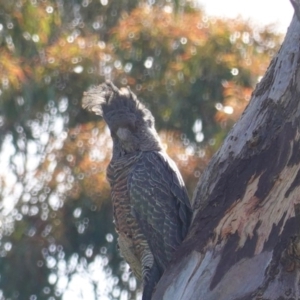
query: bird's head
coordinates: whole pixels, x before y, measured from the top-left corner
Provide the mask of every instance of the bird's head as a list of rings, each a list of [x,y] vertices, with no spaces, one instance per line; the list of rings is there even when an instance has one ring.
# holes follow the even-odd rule
[[[161,150],[161,145],[156,131],[154,125],[154,119],[151,113],[137,98],[128,87],[120,89],[120,90],[109,81],[93,88],[84,93],[82,104],[82,107],[94,112],[98,115],[103,116],[110,130],[114,145],[113,155],[119,157],[131,153],[141,151],[157,151]]]

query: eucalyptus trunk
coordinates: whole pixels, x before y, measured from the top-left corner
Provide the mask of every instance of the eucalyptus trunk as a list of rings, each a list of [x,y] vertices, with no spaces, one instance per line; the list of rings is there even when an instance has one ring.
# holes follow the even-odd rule
[[[159,282],[152,299],[202,299],[206,300],[245,299],[299,299],[300,295],[299,281],[300,275],[300,95],[300,1],[293,0],[295,14],[281,48],[272,61],[264,77],[253,92],[251,100],[244,113],[228,135],[222,146],[214,156],[200,180],[194,195],[194,212],[192,224],[188,236],[176,253],[176,257]]]

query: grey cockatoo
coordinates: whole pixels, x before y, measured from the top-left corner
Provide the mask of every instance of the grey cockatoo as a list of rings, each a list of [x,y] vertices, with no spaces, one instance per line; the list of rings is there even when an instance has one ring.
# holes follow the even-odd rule
[[[136,277],[142,280],[144,285],[143,300],[150,300],[153,289],[171,260],[174,253],[186,236],[191,220],[192,210],[183,180],[177,167],[162,148],[159,138],[154,126],[154,119],[151,113],[128,88],[118,89],[109,81],[84,93],[83,102],[83,107],[103,117],[110,130],[113,143],[113,155],[107,170],[107,177],[111,187],[111,193],[116,230],[119,236],[119,245],[121,253],[130,266]]]

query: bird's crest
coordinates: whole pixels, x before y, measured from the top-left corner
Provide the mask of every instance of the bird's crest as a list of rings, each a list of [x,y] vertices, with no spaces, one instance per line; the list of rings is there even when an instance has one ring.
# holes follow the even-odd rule
[[[118,89],[112,82],[106,80],[106,82],[96,87],[92,87],[86,92],[84,92],[82,103],[83,108],[93,112],[98,115],[102,116],[106,119],[110,114],[122,111],[134,116],[138,118],[143,118],[148,119],[149,114],[152,116],[142,103],[140,103],[136,97],[131,91],[129,87],[125,88]]]
[[[155,123],[154,118],[151,113],[137,98],[135,94],[131,91],[129,87],[119,89],[109,81],[106,82],[85,92],[82,102],[82,107],[103,117],[109,128],[114,141],[114,147],[113,154],[115,157],[119,157],[127,153],[134,151],[161,151],[161,146],[158,135],[155,129]]]

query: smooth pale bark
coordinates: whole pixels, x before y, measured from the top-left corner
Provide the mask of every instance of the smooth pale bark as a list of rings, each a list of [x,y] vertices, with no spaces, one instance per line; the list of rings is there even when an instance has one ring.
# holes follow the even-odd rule
[[[300,293],[300,128],[300,19],[295,15],[289,28],[284,42],[276,57],[272,61],[264,77],[253,93],[251,101],[240,119],[231,131],[220,149],[215,155],[201,178],[194,197],[195,210],[193,223],[188,236],[179,250],[172,264],[162,277],[156,288],[153,299],[183,300],[268,299],[299,299]],[[298,1],[292,0],[296,14],[300,6]]]

